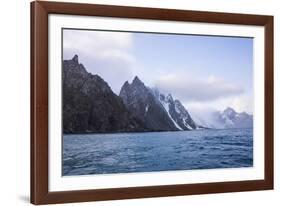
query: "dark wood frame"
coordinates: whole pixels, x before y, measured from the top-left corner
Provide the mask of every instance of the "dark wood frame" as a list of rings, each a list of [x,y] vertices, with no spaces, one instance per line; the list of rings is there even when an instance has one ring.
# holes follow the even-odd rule
[[[36,1],[31,3],[31,203],[36,204],[63,203],[71,202],[90,201],[136,198],[155,197],[211,193],[230,192],[273,189],[274,180],[273,177],[274,170],[273,165],[273,16],[208,12],[164,9],[98,5],[70,3],[47,2]],[[265,77],[264,81],[265,93],[265,132],[264,136],[265,140],[265,180],[240,181],[175,185],[155,186],[124,188],[83,190],[71,191],[49,192],[48,189],[48,89],[48,14],[63,14],[127,18],[140,19],[147,19],[177,21],[183,21],[248,25],[253,25],[264,26],[265,30],[265,49],[264,53],[265,59]]]

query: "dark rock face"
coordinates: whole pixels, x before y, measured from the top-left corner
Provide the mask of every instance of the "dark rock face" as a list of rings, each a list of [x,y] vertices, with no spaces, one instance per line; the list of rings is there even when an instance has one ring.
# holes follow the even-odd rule
[[[121,97],[128,110],[138,119],[145,123],[145,126],[151,131],[175,131],[179,130],[175,125],[161,104],[155,97],[151,89],[145,86],[143,82],[137,77],[135,77],[132,83],[125,82],[121,89],[119,96]]]
[[[148,87],[136,76],[130,85],[127,80],[122,87],[119,96],[113,93],[109,85],[99,76],[88,73],[83,65],[79,63],[78,55],[76,55],[70,60],[63,60],[63,133],[110,132],[133,132],[156,131],[168,131],[191,130],[202,128],[253,128],[253,116],[243,112],[238,114],[233,108],[226,108],[223,112],[217,111],[212,113],[206,120],[206,125],[201,123],[195,122],[189,113],[179,100],[174,100],[171,94],[165,95],[161,93],[156,89],[152,89]]]
[[[88,73],[83,65],[79,63],[78,56],[76,55],[70,60],[63,60],[63,129],[64,133],[109,132],[127,132],[160,131],[167,131],[190,130],[198,128],[196,124],[179,100],[174,100],[170,94],[166,96],[162,94],[157,90],[149,88],[136,76],[131,84],[126,81],[122,87],[119,96],[114,93],[106,82],[99,76]]]
[[[179,100],[174,100],[176,113],[177,114],[175,118],[180,126],[186,130],[196,129],[197,127],[196,123],[194,121],[186,109],[181,103]]]
[[[171,94],[168,94],[166,97],[165,95],[160,93],[157,89],[154,89],[154,94],[155,96],[160,102],[163,106],[170,117],[173,121],[176,126],[179,130],[192,130],[197,128],[197,126],[195,122],[193,120],[188,112],[179,100],[174,100]]]
[[[63,129],[64,133],[73,133],[96,132],[109,132],[142,131],[146,131],[144,124],[141,120],[136,118],[128,111],[121,98],[114,94],[106,82],[99,76],[88,73],[82,64],[79,64],[77,55],[75,55],[72,60],[64,60],[63,63]]]

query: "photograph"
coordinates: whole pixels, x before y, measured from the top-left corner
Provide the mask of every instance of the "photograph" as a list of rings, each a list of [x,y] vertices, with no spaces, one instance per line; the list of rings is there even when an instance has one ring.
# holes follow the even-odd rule
[[[167,171],[253,167],[253,38],[246,37],[217,36],[139,32],[90,30],[63,28],[62,33],[62,117],[62,136],[63,140],[62,171],[63,176]]]
[[[29,90],[30,122],[30,134],[30,141],[27,148],[30,152],[30,162],[28,171],[30,181],[30,203],[38,205],[113,200],[165,197],[267,190],[274,190],[274,110],[274,28],[275,14],[270,11],[266,14],[239,10],[226,10],[218,3],[216,12],[205,8],[192,9],[189,5],[175,7],[171,4],[164,6],[142,5],[118,5],[70,2],[33,1],[30,5],[30,28],[30,53],[30,57],[26,62],[30,61]],[[27,182],[29,178],[21,178]]]

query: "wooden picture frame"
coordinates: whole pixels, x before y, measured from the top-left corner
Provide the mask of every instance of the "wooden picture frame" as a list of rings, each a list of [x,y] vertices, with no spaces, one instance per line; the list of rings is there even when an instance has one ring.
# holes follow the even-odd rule
[[[31,177],[31,203],[36,204],[46,204],[91,201],[123,199],[135,198],[156,197],[199,194],[229,192],[260,190],[264,190],[273,189],[274,180],[273,175],[274,170],[273,165],[273,75],[273,16],[256,15],[225,13],[193,11],[165,9],[97,5],[89,4],[66,3],[39,1],[31,2]],[[105,189],[82,190],[50,192],[48,188],[49,177],[48,152],[49,147],[48,142],[49,127],[48,110],[48,90],[49,86],[48,79],[48,14],[78,15],[85,16],[114,17],[136,19],[179,21],[182,22],[199,22],[220,24],[249,25],[263,26],[265,29],[265,48],[264,52],[265,64],[264,63],[265,76],[263,84],[265,89],[265,117],[264,122],[265,126],[264,141],[264,180],[253,180],[224,182],[172,185],[136,187]]]

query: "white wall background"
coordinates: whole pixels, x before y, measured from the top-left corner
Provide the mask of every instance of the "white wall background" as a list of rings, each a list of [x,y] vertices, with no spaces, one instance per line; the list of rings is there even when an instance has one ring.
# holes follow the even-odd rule
[[[29,158],[29,86],[29,66],[30,50],[29,46],[30,30],[29,1],[25,0],[15,0],[11,1],[2,1],[0,16],[1,27],[0,38],[0,127],[0,153],[0,205],[14,206],[29,205],[29,169],[30,165]],[[279,126],[281,122],[281,57],[281,6],[278,0],[257,1],[249,0],[211,0],[207,1],[201,0],[137,0],[133,1],[127,0],[81,0],[78,2],[86,2],[104,4],[110,4],[134,6],[156,7],[181,9],[244,13],[262,14],[275,15],[275,80],[275,191],[266,191],[220,194],[187,196],[160,198],[153,198],[133,200],[108,201],[104,202],[72,204],[67,205],[102,205],[106,206],[127,205],[208,205],[225,206],[250,204],[253,205],[280,205],[281,197],[281,127]]]

